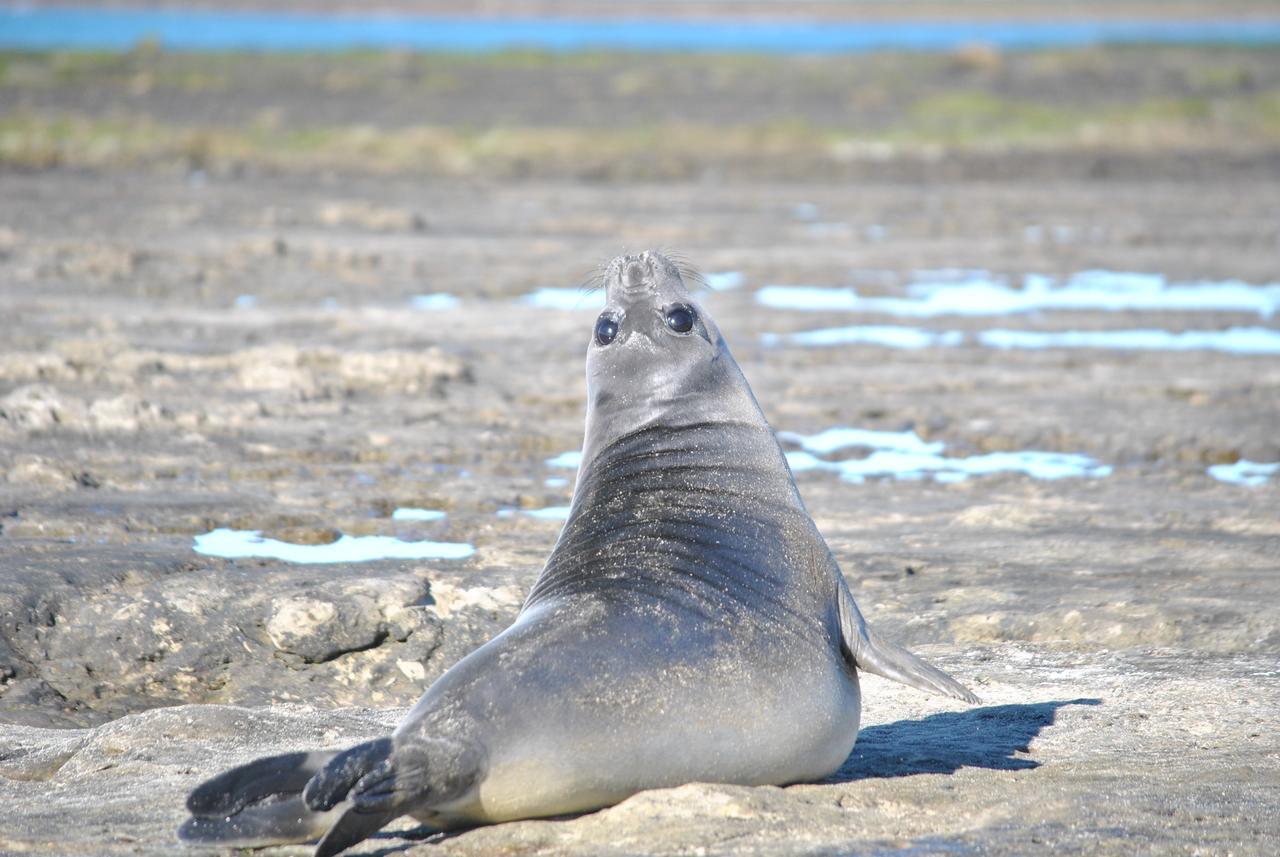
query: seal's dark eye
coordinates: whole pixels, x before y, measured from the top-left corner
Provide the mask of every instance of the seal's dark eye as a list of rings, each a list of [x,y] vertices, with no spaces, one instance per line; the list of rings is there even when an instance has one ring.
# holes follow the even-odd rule
[[[608,315],[601,315],[598,319],[595,326],[594,334],[596,342],[601,346],[605,346],[611,343],[617,335],[619,327],[617,321]]]
[[[696,317],[692,309],[682,305],[676,305],[668,310],[665,317],[666,324],[674,332],[683,334],[690,332],[693,328]]]

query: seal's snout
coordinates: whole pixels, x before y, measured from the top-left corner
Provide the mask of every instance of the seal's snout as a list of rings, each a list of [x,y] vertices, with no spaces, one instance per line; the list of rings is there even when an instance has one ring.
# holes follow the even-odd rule
[[[641,262],[637,260],[632,260],[627,263],[625,270],[625,284],[631,288],[637,288],[643,286],[647,278],[649,273]]]
[[[616,257],[610,264],[605,282],[611,297],[621,298],[624,303],[652,298],[674,287],[680,288],[680,280],[677,267],[658,251],[646,251],[641,253]]]
[[[637,256],[628,256],[621,259],[617,269],[616,279],[623,294],[632,299],[642,298],[652,292],[655,287],[654,265],[648,253],[644,253]]]

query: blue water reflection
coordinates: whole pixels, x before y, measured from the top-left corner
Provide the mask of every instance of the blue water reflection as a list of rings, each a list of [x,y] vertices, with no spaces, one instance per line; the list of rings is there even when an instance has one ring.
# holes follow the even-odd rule
[[[977,42],[1008,50],[1134,43],[1272,45],[1280,42],[1280,18],[1245,20],[910,21],[884,22],[595,19],[466,19],[379,14],[357,15],[163,9],[37,8],[0,7],[0,47],[34,50],[53,49],[127,50],[143,39],[156,39],[167,49],[189,51],[252,50],[277,51],[332,51],[371,48],[464,52],[528,49],[556,52],[611,50],[650,52],[727,52],[837,54],[880,50],[945,51]]]

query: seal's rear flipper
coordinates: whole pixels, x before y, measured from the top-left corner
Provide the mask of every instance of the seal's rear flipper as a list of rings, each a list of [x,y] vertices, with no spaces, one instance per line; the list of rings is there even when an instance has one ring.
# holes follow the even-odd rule
[[[249,806],[276,795],[298,795],[309,780],[337,754],[332,752],[301,752],[261,758],[223,773],[206,781],[191,792],[186,801],[187,808],[193,816],[210,818],[234,815]]]
[[[340,817],[340,811],[315,813],[304,805],[301,794],[305,784],[337,754],[330,752],[302,752],[262,758],[230,770],[208,780],[192,791],[185,803],[192,816],[178,830],[179,839],[188,843],[213,844],[234,847],[256,847],[309,841],[320,836]]]
[[[942,671],[928,664],[905,649],[881,638],[870,629],[857,607],[842,576],[837,571],[839,616],[843,647],[847,658],[858,668],[908,685],[927,692],[937,693],[973,703],[980,702],[978,697]]]
[[[316,839],[324,834],[341,818],[342,809],[319,813],[309,810],[303,803],[300,795],[294,795],[246,807],[231,815],[212,817],[191,817],[179,828],[178,837],[181,841],[192,844],[242,848],[250,848],[304,842]]]
[[[344,752],[295,753],[263,758],[218,775],[195,788],[186,803],[192,815],[178,830],[179,839],[189,843],[235,847],[259,847],[323,839],[318,853],[333,854],[361,840],[401,813],[357,814],[347,794],[354,784],[388,758],[392,744],[389,737],[359,745]],[[313,791],[327,800],[310,801]]]

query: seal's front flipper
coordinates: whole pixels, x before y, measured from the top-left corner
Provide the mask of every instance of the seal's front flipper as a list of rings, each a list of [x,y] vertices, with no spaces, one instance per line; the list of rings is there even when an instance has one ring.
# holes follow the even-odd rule
[[[387,760],[392,752],[392,738],[386,737],[355,746],[333,756],[306,785],[303,795],[306,805],[314,811],[327,811],[345,799],[360,780]]]
[[[355,748],[335,758],[308,786],[304,795],[308,806],[315,810],[327,810],[339,800],[345,800],[363,814],[388,813],[403,814],[456,799],[473,786],[481,772],[479,754],[466,743],[445,738],[416,736],[394,746],[391,739]],[[343,758],[367,748],[371,748],[358,765],[347,763]]]
[[[366,813],[357,808],[350,808],[345,810],[317,845],[313,857],[332,857],[367,838],[398,816],[399,812],[380,813],[382,812]]]
[[[317,846],[314,857],[331,857],[360,842],[406,811],[411,795],[402,791],[402,800],[394,800],[397,765],[392,756],[394,752],[392,738],[384,738],[353,747],[336,756],[307,786],[303,794],[306,805],[312,812],[336,812],[340,815]],[[420,776],[402,776],[403,785],[426,792],[426,767],[424,758]]]
[[[363,840],[397,817],[458,798],[473,786],[481,772],[476,753],[463,743],[447,739],[415,737],[398,743],[393,738],[384,738],[354,747],[335,756],[306,786],[303,796],[306,808],[315,813],[340,812],[340,816],[316,848],[315,857],[329,857]]]
[[[858,669],[900,682],[924,691],[948,696],[972,703],[980,702],[978,697],[942,671],[928,664],[905,649],[881,638],[867,626],[843,578],[837,570],[839,616],[844,654]]]

